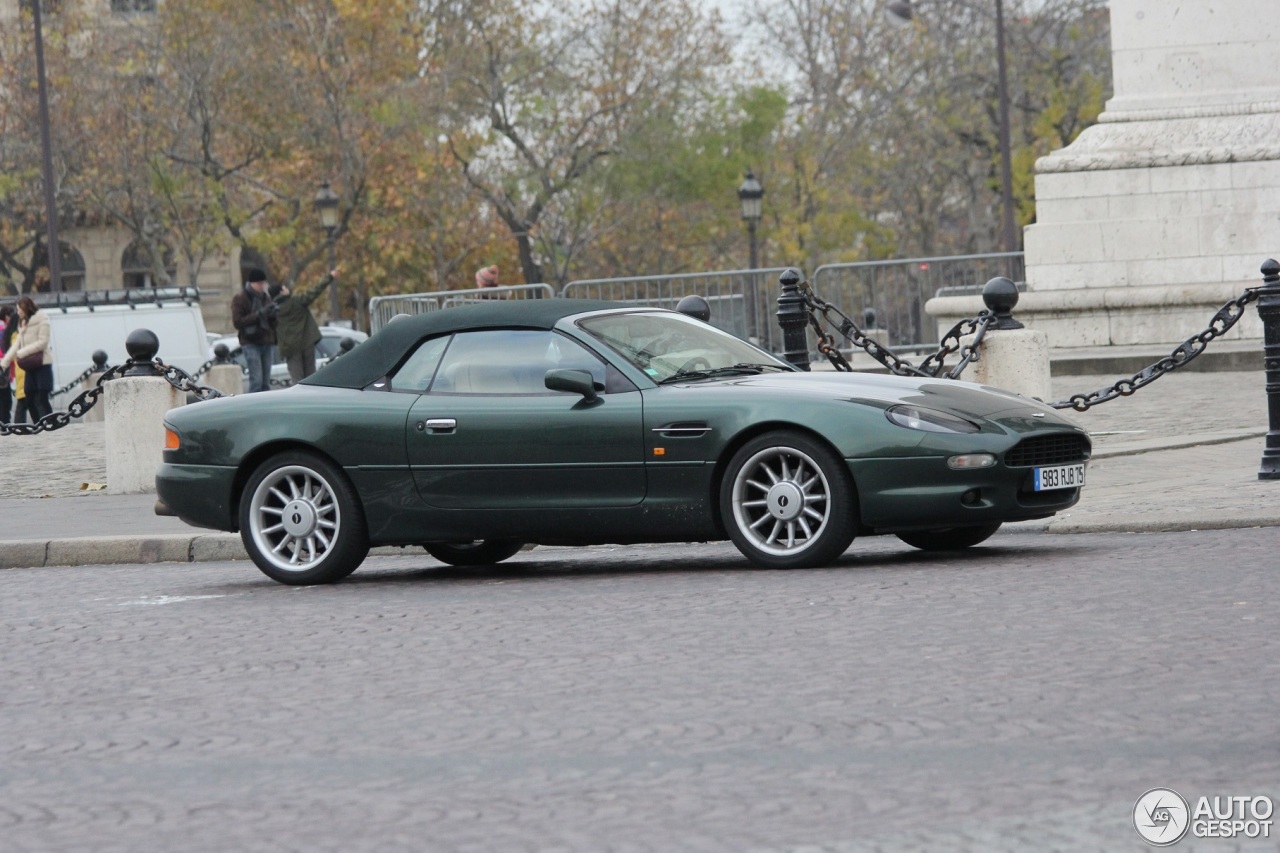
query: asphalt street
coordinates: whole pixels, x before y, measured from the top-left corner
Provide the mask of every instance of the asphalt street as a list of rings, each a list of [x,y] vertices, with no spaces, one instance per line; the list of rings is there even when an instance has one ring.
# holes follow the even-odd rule
[[[245,561],[17,569],[3,572],[0,660],[0,847],[7,851],[265,850],[492,851],[744,851],[748,853],[862,853],[866,851],[1145,851],[1131,821],[1135,800],[1152,787],[1171,787],[1186,797],[1280,795],[1280,573],[1276,572],[1280,529],[1264,528],[1170,534],[1000,535],[963,555],[930,556],[885,537],[858,542],[836,567],[794,572],[751,570],[727,544],[533,550],[497,568],[446,569],[425,556],[372,559],[345,583],[323,588],[290,588],[271,583]],[[1179,851],[1277,850],[1275,837],[1265,841],[1183,840]]]

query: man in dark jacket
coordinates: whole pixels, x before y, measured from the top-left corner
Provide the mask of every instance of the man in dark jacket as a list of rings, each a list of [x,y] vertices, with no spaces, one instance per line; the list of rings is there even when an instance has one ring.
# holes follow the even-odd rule
[[[249,392],[267,391],[270,387],[270,373],[275,353],[277,314],[276,305],[267,294],[267,281],[265,273],[259,269],[253,269],[248,272],[243,289],[232,298],[231,305],[232,322],[237,331],[240,345],[248,366],[250,382]]]
[[[282,286],[276,300],[278,307],[277,346],[281,356],[285,358],[291,379],[295,384],[316,371],[315,345],[321,340],[321,333],[309,307],[337,278],[338,269],[330,270],[328,277],[311,289],[293,293],[286,287]]]

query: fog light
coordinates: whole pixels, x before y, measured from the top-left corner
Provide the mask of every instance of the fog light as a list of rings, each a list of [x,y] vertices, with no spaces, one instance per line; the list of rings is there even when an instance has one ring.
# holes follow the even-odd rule
[[[991,468],[997,463],[994,455],[987,453],[976,453],[954,456],[947,459],[947,467],[956,470]]]
[[[961,499],[962,504],[968,506],[974,505],[980,503],[981,499],[981,494],[979,489],[971,489],[962,494]]]

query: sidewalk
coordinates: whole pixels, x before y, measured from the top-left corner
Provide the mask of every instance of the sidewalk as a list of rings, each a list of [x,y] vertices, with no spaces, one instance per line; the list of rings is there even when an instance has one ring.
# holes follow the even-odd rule
[[[1177,371],[1132,395],[1072,416],[1094,435],[1094,453],[1082,499],[1076,507],[1049,520],[1006,525],[1005,531],[1064,533],[1138,531],[1145,532],[1280,525],[1280,480],[1257,480],[1268,422],[1264,372],[1259,369],[1213,372]],[[174,518],[154,515],[154,495],[113,495],[108,491],[81,491],[81,484],[105,484],[104,428],[101,423],[79,424],[34,436],[0,436],[0,453],[6,464],[0,474],[0,568],[142,562],[247,559],[238,535],[191,528]],[[1129,372],[1120,374],[1056,376],[1052,385],[1055,400],[1108,386]]]

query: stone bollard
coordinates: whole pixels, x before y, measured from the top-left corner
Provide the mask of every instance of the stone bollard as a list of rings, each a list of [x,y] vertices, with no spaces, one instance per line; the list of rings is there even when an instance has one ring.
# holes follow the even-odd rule
[[[240,394],[244,392],[243,372],[240,366],[229,358],[229,351],[225,344],[219,343],[213,351],[217,362],[203,375],[201,384],[214,388],[227,396]]]
[[[96,386],[99,380],[107,368],[108,355],[103,351],[99,349],[93,353],[94,370],[82,383],[82,392],[90,390]],[[80,420],[85,423],[96,422],[103,422],[105,418],[105,402],[100,398],[99,405],[95,405],[88,410]]]
[[[963,379],[1007,390],[1044,401],[1051,399],[1049,341],[1045,333],[1027,329],[1012,317],[1011,312],[1019,298],[1016,286],[1009,278],[998,277],[990,280],[983,288],[983,301],[994,314],[994,320],[987,330],[979,346],[980,359],[970,364]],[[968,335],[961,338],[962,346],[971,344],[974,336]]]
[[[151,364],[160,346],[156,335],[147,329],[137,329],[128,336],[125,347],[134,365],[124,374],[104,384],[105,416],[106,475],[108,490],[115,494],[154,493],[156,468],[161,464],[164,442],[163,416],[166,412],[185,404],[185,394],[170,384]]]

